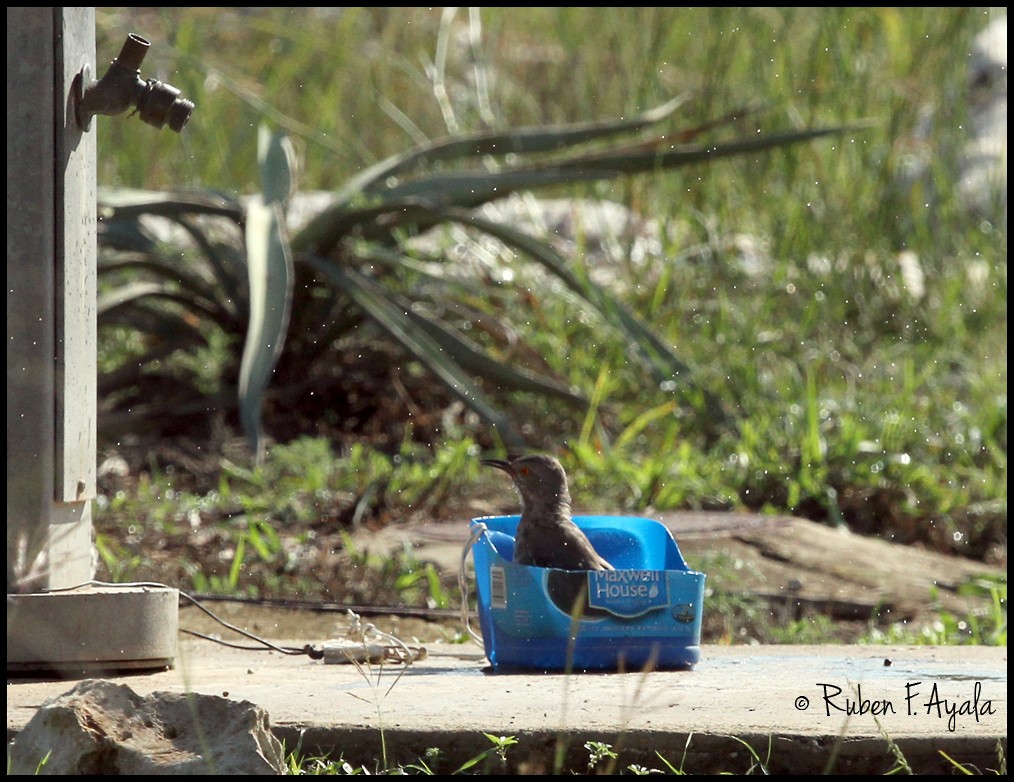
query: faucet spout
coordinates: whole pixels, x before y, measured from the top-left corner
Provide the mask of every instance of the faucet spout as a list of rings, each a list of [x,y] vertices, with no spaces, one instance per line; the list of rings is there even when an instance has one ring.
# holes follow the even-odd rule
[[[178,134],[187,123],[194,108],[194,103],[180,96],[179,89],[155,79],[141,79],[140,67],[151,43],[136,34],[130,33],[118,56],[110,65],[105,75],[98,81],[91,80],[87,65],[75,78],[75,114],[79,127],[87,131],[93,115],[117,115],[134,108],[144,122],[160,129],[167,125]]]

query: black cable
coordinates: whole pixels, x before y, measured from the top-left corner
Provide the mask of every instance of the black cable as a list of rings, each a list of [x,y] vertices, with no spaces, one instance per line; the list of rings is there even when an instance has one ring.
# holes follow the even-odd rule
[[[325,656],[323,649],[316,649],[308,643],[301,648],[279,646],[225,621],[199,602],[196,598],[181,590],[177,589],[178,594],[186,599],[224,627],[261,644],[261,646],[245,646],[224,641],[198,632],[180,628],[182,632],[232,648],[254,651],[275,651],[288,655],[306,655],[313,659],[321,659]],[[165,584],[154,582],[113,583],[90,580],[74,586],[44,590],[50,592],[72,591],[84,586],[117,588],[124,587],[150,587],[170,589],[176,589]]]
[[[312,659],[322,659],[324,655],[323,649],[314,649],[311,644],[306,644],[302,648],[278,646],[247,631],[235,626],[219,617],[195,598],[180,589],[179,594],[220,624],[230,630],[257,642],[262,644],[264,648],[256,646],[248,646],[227,642],[196,631],[180,628],[182,632],[232,648],[255,651],[273,650],[286,655],[299,655],[306,654]]]
[[[456,619],[459,615],[459,608],[431,608],[416,606],[391,606],[363,605],[285,598],[258,597],[199,594],[195,597],[206,602],[227,602],[255,606],[305,610],[317,613],[345,613],[351,611],[361,616],[390,616],[409,617],[430,620]]]

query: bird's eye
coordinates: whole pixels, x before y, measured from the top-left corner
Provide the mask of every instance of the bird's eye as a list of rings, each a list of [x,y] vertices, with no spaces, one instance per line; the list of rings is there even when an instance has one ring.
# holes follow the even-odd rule
[[[529,473],[529,468],[525,467],[521,467],[518,471],[520,475],[527,476]]]

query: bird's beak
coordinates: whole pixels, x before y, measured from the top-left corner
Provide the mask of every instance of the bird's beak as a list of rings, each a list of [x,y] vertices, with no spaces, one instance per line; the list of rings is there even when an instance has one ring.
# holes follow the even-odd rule
[[[502,470],[512,476],[513,476],[514,472],[510,462],[505,460],[495,459],[484,459],[480,461],[484,465],[493,467]]]

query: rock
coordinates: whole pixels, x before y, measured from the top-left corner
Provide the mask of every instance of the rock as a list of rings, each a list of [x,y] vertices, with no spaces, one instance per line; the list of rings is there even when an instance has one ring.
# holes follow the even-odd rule
[[[260,706],[216,696],[156,692],[147,697],[138,696],[129,686],[95,679],[80,681],[73,689],[44,703],[8,747],[8,774],[108,775],[113,774],[179,775],[228,774],[283,774],[282,744],[272,735],[267,714]]]
[[[921,200],[932,201],[937,197],[931,168],[937,159],[945,161],[961,206],[969,215],[1006,227],[1007,199],[1007,16],[1003,15],[994,19],[975,36],[968,51],[960,55],[967,63],[967,75],[962,100],[949,100],[944,96],[937,96],[936,105],[928,104],[921,107],[919,121],[913,135],[904,142],[910,151],[902,156],[897,183],[903,193],[920,193]],[[960,122],[958,129],[948,136],[948,140],[933,142],[933,135]],[[952,104],[967,107],[967,122],[955,114]]]
[[[994,20],[976,36],[970,53],[969,68],[969,137],[960,157],[961,174],[959,190],[968,209],[987,218],[1001,212],[1006,216],[1007,183],[1007,15]]]

